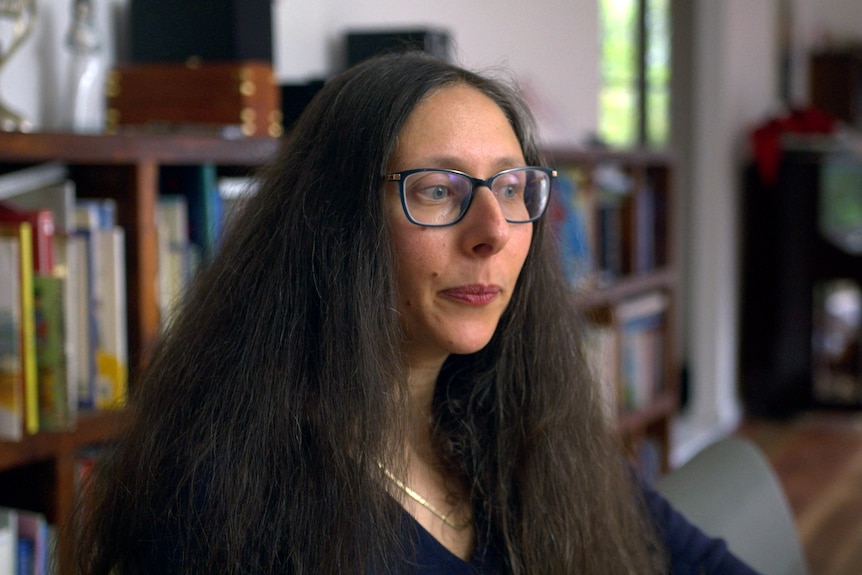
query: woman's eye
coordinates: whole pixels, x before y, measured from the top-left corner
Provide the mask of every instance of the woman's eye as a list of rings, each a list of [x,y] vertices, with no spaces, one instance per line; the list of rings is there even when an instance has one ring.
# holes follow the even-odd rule
[[[494,183],[495,193],[499,199],[513,200],[523,196],[524,190],[524,182],[517,178],[513,177],[507,176],[504,181],[495,181]]]
[[[431,186],[420,190],[420,194],[428,199],[435,200],[442,200],[448,197],[449,193],[449,189],[445,186],[441,185],[437,185],[435,186]]]
[[[518,188],[514,185],[507,185],[502,189],[501,194],[504,198],[508,199],[512,199],[516,198],[519,194]]]

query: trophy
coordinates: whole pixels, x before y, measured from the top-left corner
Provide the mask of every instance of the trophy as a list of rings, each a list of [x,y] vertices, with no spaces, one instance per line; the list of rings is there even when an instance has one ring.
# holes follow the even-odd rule
[[[0,70],[33,30],[37,15],[36,0],[0,0]],[[0,130],[9,132],[14,131],[29,131],[32,127],[31,121],[10,110],[0,101]]]

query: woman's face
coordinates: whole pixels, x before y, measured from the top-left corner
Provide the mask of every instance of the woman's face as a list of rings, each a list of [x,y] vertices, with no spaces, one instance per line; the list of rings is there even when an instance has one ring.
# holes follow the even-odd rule
[[[398,308],[407,336],[405,349],[411,362],[442,361],[450,353],[464,354],[478,351],[488,343],[511,297],[531,243],[532,223],[511,224],[506,221],[494,196],[487,187],[478,187],[468,211],[459,222],[447,227],[425,227],[409,222],[403,211],[396,182],[386,182],[387,217],[394,245],[397,272]],[[389,173],[421,168],[442,168],[458,170],[477,178],[485,179],[505,169],[525,166],[525,161],[518,139],[501,109],[489,98],[474,88],[458,85],[435,91],[419,104],[409,117],[401,132],[389,166]]]

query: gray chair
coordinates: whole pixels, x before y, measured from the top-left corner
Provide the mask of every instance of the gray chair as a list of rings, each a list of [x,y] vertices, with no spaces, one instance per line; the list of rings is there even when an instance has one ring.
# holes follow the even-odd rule
[[[684,516],[708,535],[724,539],[732,552],[764,575],[809,575],[791,511],[784,492],[773,470],[758,447],[748,440],[734,436],[723,439],[704,449],[684,465],[657,480],[655,488]]]

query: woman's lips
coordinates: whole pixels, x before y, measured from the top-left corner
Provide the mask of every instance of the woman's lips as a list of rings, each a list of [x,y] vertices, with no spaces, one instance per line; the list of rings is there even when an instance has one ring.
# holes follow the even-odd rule
[[[478,306],[486,305],[495,299],[499,294],[502,289],[498,286],[476,285],[463,285],[441,291],[443,294],[450,298],[469,305]]]

